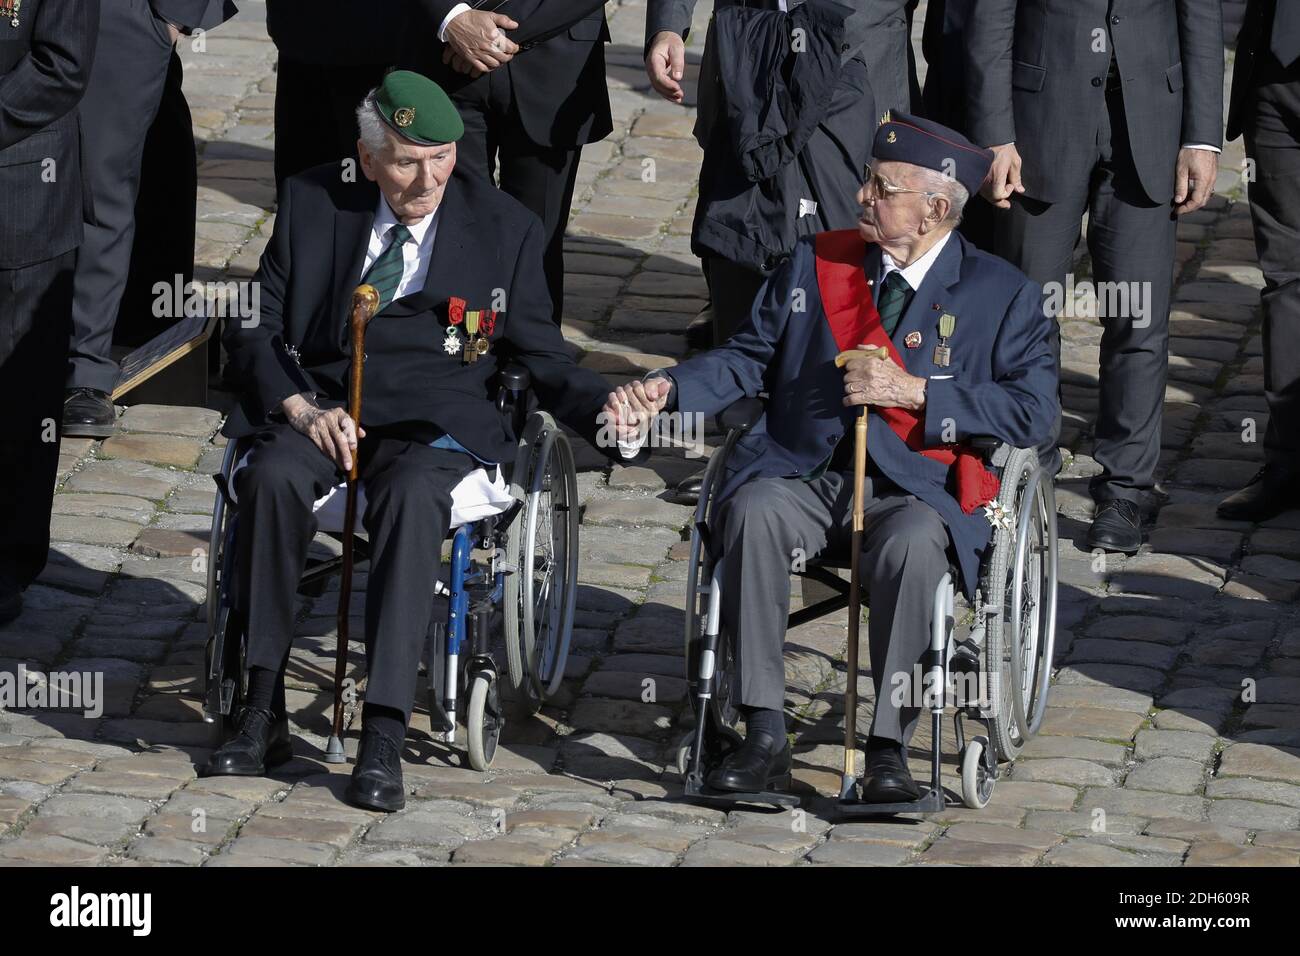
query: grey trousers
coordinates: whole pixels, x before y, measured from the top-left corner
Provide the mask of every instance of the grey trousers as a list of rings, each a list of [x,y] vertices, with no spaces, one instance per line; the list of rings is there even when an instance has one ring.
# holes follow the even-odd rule
[[[741,705],[782,710],[785,688],[783,647],[789,610],[791,568],[800,556],[813,558],[825,551],[847,553],[851,542],[852,476],[830,471],[810,483],[798,478],[760,478],[744,485],[720,506],[724,627],[734,636],[737,656],[733,699]],[[922,711],[910,692],[900,707],[892,692],[903,678],[909,680],[928,647],[934,591],[949,566],[947,530],[937,511],[913,496],[897,492],[875,497],[869,478],[866,493],[862,579],[868,590],[870,609],[868,628],[870,661],[877,702],[870,733],[906,744]]]

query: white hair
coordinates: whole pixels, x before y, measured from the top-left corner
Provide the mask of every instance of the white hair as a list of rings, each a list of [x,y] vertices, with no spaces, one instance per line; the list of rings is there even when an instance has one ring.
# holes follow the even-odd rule
[[[370,91],[356,109],[356,116],[360,141],[372,152],[380,152],[386,148],[388,141],[388,127],[379,111],[376,100],[378,87]]]
[[[949,201],[949,211],[944,221],[952,224],[954,228],[961,222],[964,208],[970,197],[969,191],[956,179],[939,171],[925,167],[916,167],[918,173],[925,182],[927,190],[943,195]]]

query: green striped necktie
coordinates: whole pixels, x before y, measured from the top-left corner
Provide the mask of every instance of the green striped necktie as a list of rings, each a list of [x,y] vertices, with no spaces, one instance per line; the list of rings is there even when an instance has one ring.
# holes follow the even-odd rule
[[[362,283],[372,285],[379,294],[379,306],[376,312],[384,310],[391,301],[401,281],[404,267],[402,247],[412,237],[408,228],[400,223],[390,229],[390,242],[363,276]]]

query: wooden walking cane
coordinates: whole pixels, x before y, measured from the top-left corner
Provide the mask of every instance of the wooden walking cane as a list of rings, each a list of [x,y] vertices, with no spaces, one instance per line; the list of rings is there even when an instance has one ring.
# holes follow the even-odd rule
[[[856,780],[856,750],[857,684],[859,665],[859,641],[861,602],[860,589],[862,540],[864,531],[864,494],[867,440],[868,406],[864,405],[855,423],[854,473],[849,604],[847,678],[845,701],[844,765],[840,801],[850,800]],[[843,368],[849,359],[869,357],[886,360],[889,351],[883,347],[847,350],[836,356],[835,363],[838,368]]]
[[[349,641],[349,620],[353,565],[353,527],[356,515],[359,448],[353,455],[347,479],[342,541],[342,564],[337,619],[338,634],[336,651],[332,732],[327,743],[325,761],[329,763],[343,763],[346,759],[342,741],[344,711],[343,706],[343,690]],[[364,284],[354,289],[350,317],[351,362],[349,388],[349,414],[356,428],[360,429],[365,337],[366,330],[379,305],[379,294],[372,285]]]

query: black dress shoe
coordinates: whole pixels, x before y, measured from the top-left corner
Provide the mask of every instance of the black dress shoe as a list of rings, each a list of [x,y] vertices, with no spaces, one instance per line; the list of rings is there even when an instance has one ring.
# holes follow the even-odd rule
[[[293,758],[287,718],[276,719],[272,711],[259,708],[245,707],[239,713],[237,734],[214,752],[203,769],[202,776],[238,775],[264,776],[268,768],[280,765]]]
[[[712,348],[714,344],[713,314],[711,308],[704,308],[688,325],[685,332],[685,338],[689,348],[705,350]]]
[[[862,801],[869,803],[891,803],[912,801],[920,798],[920,791],[909,771],[903,749],[900,744],[867,751],[865,772],[862,787]]]
[[[82,437],[105,438],[112,435],[116,419],[115,408],[108,393],[90,387],[78,387],[68,390],[63,411],[62,434],[71,437]]]
[[[347,800],[360,807],[388,812],[400,811],[405,805],[404,790],[400,757],[400,744],[384,734],[374,731],[363,731],[355,767],[345,794]]]
[[[20,588],[6,577],[0,576],[0,626],[7,624],[17,618],[21,613],[23,606],[22,592]]]
[[[764,731],[751,731],[738,749],[726,757],[720,766],[707,774],[706,783],[711,788],[736,792],[758,792],[775,789],[784,790],[789,788],[792,760],[789,740],[784,734],[778,739]]]
[[[704,473],[700,473],[681,480],[675,487],[675,496],[678,503],[693,505],[697,504],[702,488]]]
[[[1118,498],[1106,500],[1098,504],[1087,538],[1088,548],[1131,554],[1137,552],[1141,545],[1140,512],[1137,503]]]
[[[1286,510],[1297,507],[1295,495],[1300,488],[1300,469],[1275,465],[1263,466],[1245,487],[1222,501],[1217,508],[1218,516],[1225,519],[1258,522],[1268,520]]]

